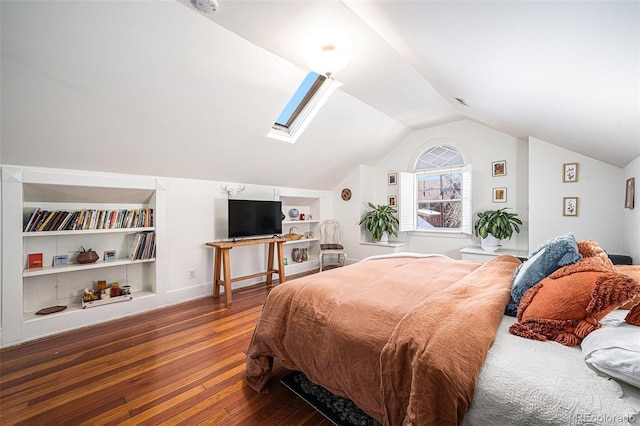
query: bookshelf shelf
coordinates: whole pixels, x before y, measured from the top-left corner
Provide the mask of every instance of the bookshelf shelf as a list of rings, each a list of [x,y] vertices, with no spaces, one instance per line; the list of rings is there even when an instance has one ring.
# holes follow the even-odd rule
[[[24,238],[37,237],[44,237],[72,235],[81,235],[104,234],[111,234],[132,233],[152,231],[155,231],[155,227],[138,227],[136,228],[124,228],[102,229],[77,230],[65,231],[46,231],[24,232],[22,234]]]
[[[134,260],[126,259],[119,259],[108,261],[98,261],[94,263],[86,264],[71,264],[51,266],[46,266],[41,268],[25,269],[23,273],[23,277],[32,277],[45,275],[56,274],[87,270],[101,268],[105,268],[129,265],[139,263],[154,262],[156,258],[151,258],[149,259]]]
[[[299,240],[291,240],[284,243],[284,245],[293,245],[306,243],[310,243],[319,241],[319,238],[303,238]]]

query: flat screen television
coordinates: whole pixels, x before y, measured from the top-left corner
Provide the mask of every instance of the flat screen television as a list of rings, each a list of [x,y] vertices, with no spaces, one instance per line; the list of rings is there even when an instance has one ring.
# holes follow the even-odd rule
[[[272,235],[278,235],[282,233],[282,207],[280,201],[239,200],[233,199],[228,199],[228,236],[231,238]]]

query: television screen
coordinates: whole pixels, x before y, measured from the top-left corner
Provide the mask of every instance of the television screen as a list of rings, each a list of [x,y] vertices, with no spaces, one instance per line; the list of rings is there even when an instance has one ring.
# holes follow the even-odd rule
[[[228,238],[268,235],[282,234],[281,201],[265,201],[228,199]]]

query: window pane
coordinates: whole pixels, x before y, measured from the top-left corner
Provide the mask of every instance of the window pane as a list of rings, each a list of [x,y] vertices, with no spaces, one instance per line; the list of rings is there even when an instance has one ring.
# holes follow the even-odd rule
[[[309,72],[296,91],[277,119],[275,125],[288,128],[311,98],[315,94],[326,78],[314,72]]]
[[[461,199],[462,197],[461,191],[462,185],[462,174],[459,172],[454,172],[437,175],[418,175],[418,201],[427,201],[444,200]]]
[[[446,202],[419,202],[417,213],[417,229],[444,228],[448,229],[461,227],[461,221],[462,205],[461,201]]]
[[[453,147],[446,145],[440,145],[430,149],[421,155],[416,164],[415,170],[424,170],[438,168],[442,168],[464,164],[461,154]]]

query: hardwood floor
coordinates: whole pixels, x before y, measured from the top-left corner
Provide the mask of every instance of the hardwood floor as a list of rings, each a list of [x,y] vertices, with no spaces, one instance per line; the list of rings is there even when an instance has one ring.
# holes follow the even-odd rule
[[[244,378],[246,350],[268,290],[263,284],[233,291],[233,306],[225,308],[223,301],[209,297],[49,338],[0,351],[0,424],[55,425],[141,424],[156,425],[332,425],[327,420],[286,388],[278,380],[289,372],[280,366],[275,366],[268,394],[258,395],[248,387]]]

